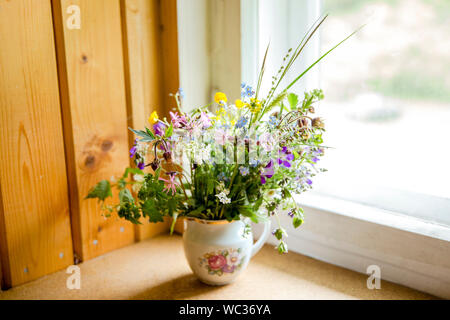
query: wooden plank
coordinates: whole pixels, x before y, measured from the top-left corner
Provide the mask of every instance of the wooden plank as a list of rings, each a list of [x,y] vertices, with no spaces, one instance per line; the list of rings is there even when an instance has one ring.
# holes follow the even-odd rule
[[[146,124],[148,117],[152,111],[156,110],[160,116],[167,116],[170,106],[168,98],[172,104],[174,99],[169,97],[169,93],[178,91],[178,62],[176,24],[176,6],[167,8],[167,4],[174,3],[174,1],[142,0],[121,0],[122,24],[126,76],[127,98],[129,126],[142,129]],[[151,224],[141,219],[143,225],[136,227],[136,240],[142,240],[163,232],[167,231],[170,223],[169,218],[163,223]],[[165,59],[163,47],[172,44],[172,51]],[[173,77],[165,77],[165,72],[170,72]],[[130,134],[130,144],[134,140],[134,136]]]
[[[171,93],[176,93],[180,86],[179,74],[178,45],[177,0],[165,0],[160,2],[160,14],[161,24],[160,28],[161,32],[161,49],[163,70],[162,71],[162,75],[164,87],[163,91],[164,105],[165,109],[169,110],[176,106],[175,100],[168,95]]]
[[[213,94],[218,91],[226,92],[229,100],[233,101],[240,98],[241,94],[240,83],[241,85],[241,19],[240,15],[241,9],[241,0],[212,0],[210,3],[210,12],[213,23],[211,23],[211,54],[212,58],[211,63]]]
[[[90,188],[100,180],[121,175],[125,167],[129,166],[127,117],[121,31],[121,21],[119,0],[53,0],[53,4],[63,116],[69,177],[74,247],[77,256],[82,260],[86,260],[134,242],[134,227],[128,222],[120,220],[115,216],[108,219],[103,218],[98,204],[92,200],[83,200]],[[69,16],[66,12],[68,5],[78,5],[81,13],[81,29],[68,29],[65,22]]]
[[[0,52],[0,223],[0,248],[4,287],[11,287],[37,278],[63,268],[73,263],[69,210],[68,191],[61,120],[51,6],[48,0],[2,1],[0,3],[0,41],[2,48]]]

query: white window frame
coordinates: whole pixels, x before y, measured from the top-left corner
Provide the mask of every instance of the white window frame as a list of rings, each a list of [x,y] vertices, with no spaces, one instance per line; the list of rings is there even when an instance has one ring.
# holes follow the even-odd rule
[[[283,225],[288,226],[289,236],[287,240],[290,250],[365,274],[369,265],[378,265],[381,269],[381,278],[445,298],[450,298],[450,229],[448,225],[423,219],[419,216],[407,215],[392,209],[388,211],[369,204],[362,204],[315,192],[309,192],[297,197],[299,204],[305,208],[306,223],[295,231],[291,226],[291,219],[286,215],[280,215]],[[219,90],[236,93],[240,82],[237,77],[248,83],[255,83],[259,65],[252,62],[261,60],[261,50],[265,49],[268,36],[258,33],[262,23],[268,23],[260,19],[262,7],[276,1],[277,10],[284,10],[286,21],[293,30],[301,29],[306,30],[320,10],[320,0],[178,0],[179,16],[179,40],[181,85],[185,90],[189,105],[198,105],[210,100],[214,91]],[[318,54],[318,38],[306,53],[306,59],[297,66],[300,70]],[[318,71],[300,85],[299,89],[310,89],[319,86]],[[240,48],[241,60],[236,62],[236,55],[227,55],[217,51],[217,43],[221,44],[222,48]],[[230,75],[215,75],[214,66],[235,65],[239,68],[229,68]],[[228,28],[212,27],[218,21],[229,21],[233,19],[233,27]],[[236,17],[240,17],[240,37],[236,36]],[[298,20],[307,24],[298,28]],[[268,28],[280,27],[276,23]],[[226,82],[234,79],[232,84]],[[398,195],[393,194],[393,200]],[[277,243],[272,238],[271,243]]]

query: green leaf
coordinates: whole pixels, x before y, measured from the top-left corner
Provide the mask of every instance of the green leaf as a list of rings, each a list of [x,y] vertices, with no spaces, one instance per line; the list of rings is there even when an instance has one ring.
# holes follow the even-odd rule
[[[287,253],[288,251],[287,245],[284,241],[280,241],[279,246],[278,244],[277,249],[280,254]]]
[[[253,208],[254,211],[257,212],[262,204],[263,200],[263,197],[259,197],[257,201],[254,203]]]
[[[153,178],[157,181],[159,181],[159,179],[161,171],[161,167],[157,167],[159,168],[155,171],[154,177],[156,178]]]
[[[102,180],[95,186],[91,189],[85,199],[93,198],[97,198],[103,201],[108,197],[112,196],[111,186],[108,180]]]
[[[145,175],[144,174],[144,172],[138,168],[134,168],[128,167],[125,171],[122,178],[127,178],[130,173],[133,174]]]
[[[119,198],[121,207],[124,203],[134,203],[134,199],[131,193],[128,189],[124,189],[119,192]]]
[[[157,209],[155,205],[155,201],[152,199],[147,199],[142,205],[142,211],[144,215],[144,217],[148,217],[150,222],[156,223],[157,222],[163,222],[163,216],[160,210]]]
[[[291,109],[292,110],[296,109],[297,106],[299,101],[298,97],[299,96],[293,93],[291,93],[287,96]]]
[[[140,141],[145,142],[150,142],[154,140],[155,138],[155,137],[152,132],[151,135],[148,133],[144,131],[140,130],[135,130],[131,128],[128,129],[137,135],[137,136],[141,137]]]
[[[363,25],[357,29],[344,39],[336,45],[329,50],[318,59],[312,64],[303,72],[288,85],[284,90],[285,91],[289,90],[296,82],[300,79],[311,69],[325,57],[343,43],[355,34],[365,26],[366,25]]]
[[[166,138],[171,137],[173,133],[173,126],[174,125],[170,124],[169,128],[166,130],[165,135]]]
[[[293,224],[294,228],[296,228],[301,227],[299,226],[303,224],[303,219],[302,219],[298,217],[294,217],[293,220]]]
[[[274,236],[275,236],[277,240],[281,240],[283,236],[284,232],[282,228],[279,228],[275,230]]]
[[[146,127],[147,128],[145,128],[148,135],[154,139],[156,138],[154,134],[150,129]]]
[[[202,205],[200,206],[196,209],[190,212],[189,211],[189,215],[194,217],[199,216],[200,216],[205,209],[206,208]]]
[[[173,197],[171,198],[169,198],[167,204],[169,216],[173,216],[173,215],[177,208],[178,203],[177,198]]]

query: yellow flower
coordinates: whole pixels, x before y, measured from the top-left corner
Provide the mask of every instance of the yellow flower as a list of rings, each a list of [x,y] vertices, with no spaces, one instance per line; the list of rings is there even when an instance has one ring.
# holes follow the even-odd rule
[[[252,98],[251,97],[250,102],[251,100],[250,105],[249,107],[251,112],[255,114],[259,112],[261,109],[261,101],[258,100],[254,98]]]
[[[218,110],[216,112],[219,118],[220,117],[226,115],[227,112],[226,111],[223,107]]]
[[[217,92],[214,99],[216,103],[221,104],[226,103],[227,101],[227,97],[224,93],[220,92]]]
[[[242,100],[239,99],[235,101],[235,104],[238,109],[241,109],[244,105],[244,104]]]
[[[158,119],[158,115],[156,111],[153,111],[150,116],[148,120],[149,123],[153,125],[154,124],[158,121],[159,117]]]

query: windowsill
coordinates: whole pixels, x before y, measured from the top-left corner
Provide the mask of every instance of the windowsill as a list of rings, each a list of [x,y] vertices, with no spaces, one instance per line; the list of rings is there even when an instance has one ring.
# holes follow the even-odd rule
[[[81,290],[67,290],[66,283],[68,276],[64,270],[29,283],[0,293],[0,300],[6,299],[213,299],[247,300],[252,299],[433,299],[434,297],[381,279],[381,290],[370,290],[366,288],[367,275],[348,270],[294,253],[280,256],[272,246],[266,245],[251,261],[247,269],[235,283],[226,286],[218,287],[204,285],[193,276],[184,256],[181,237],[164,235],[138,243],[86,262],[79,265],[81,269]]]
[[[381,270],[381,278],[441,297],[450,298],[450,243],[449,239],[450,231],[448,227],[374,208],[369,206],[357,204],[351,202],[316,194],[310,192],[297,197],[298,202],[305,210],[305,223],[298,229],[293,229],[291,218],[286,214],[280,214],[281,225],[286,228],[289,235],[287,241],[289,250],[329,263],[366,274],[368,265],[378,265]],[[276,239],[272,237],[268,241],[275,245]]]
[[[410,232],[445,241],[450,241],[450,227],[403,214],[381,209],[358,203],[340,199],[335,197],[312,192],[308,192],[301,195],[296,195],[296,200],[303,206],[316,209],[334,213],[355,219],[358,219],[377,224],[405,231]]]

